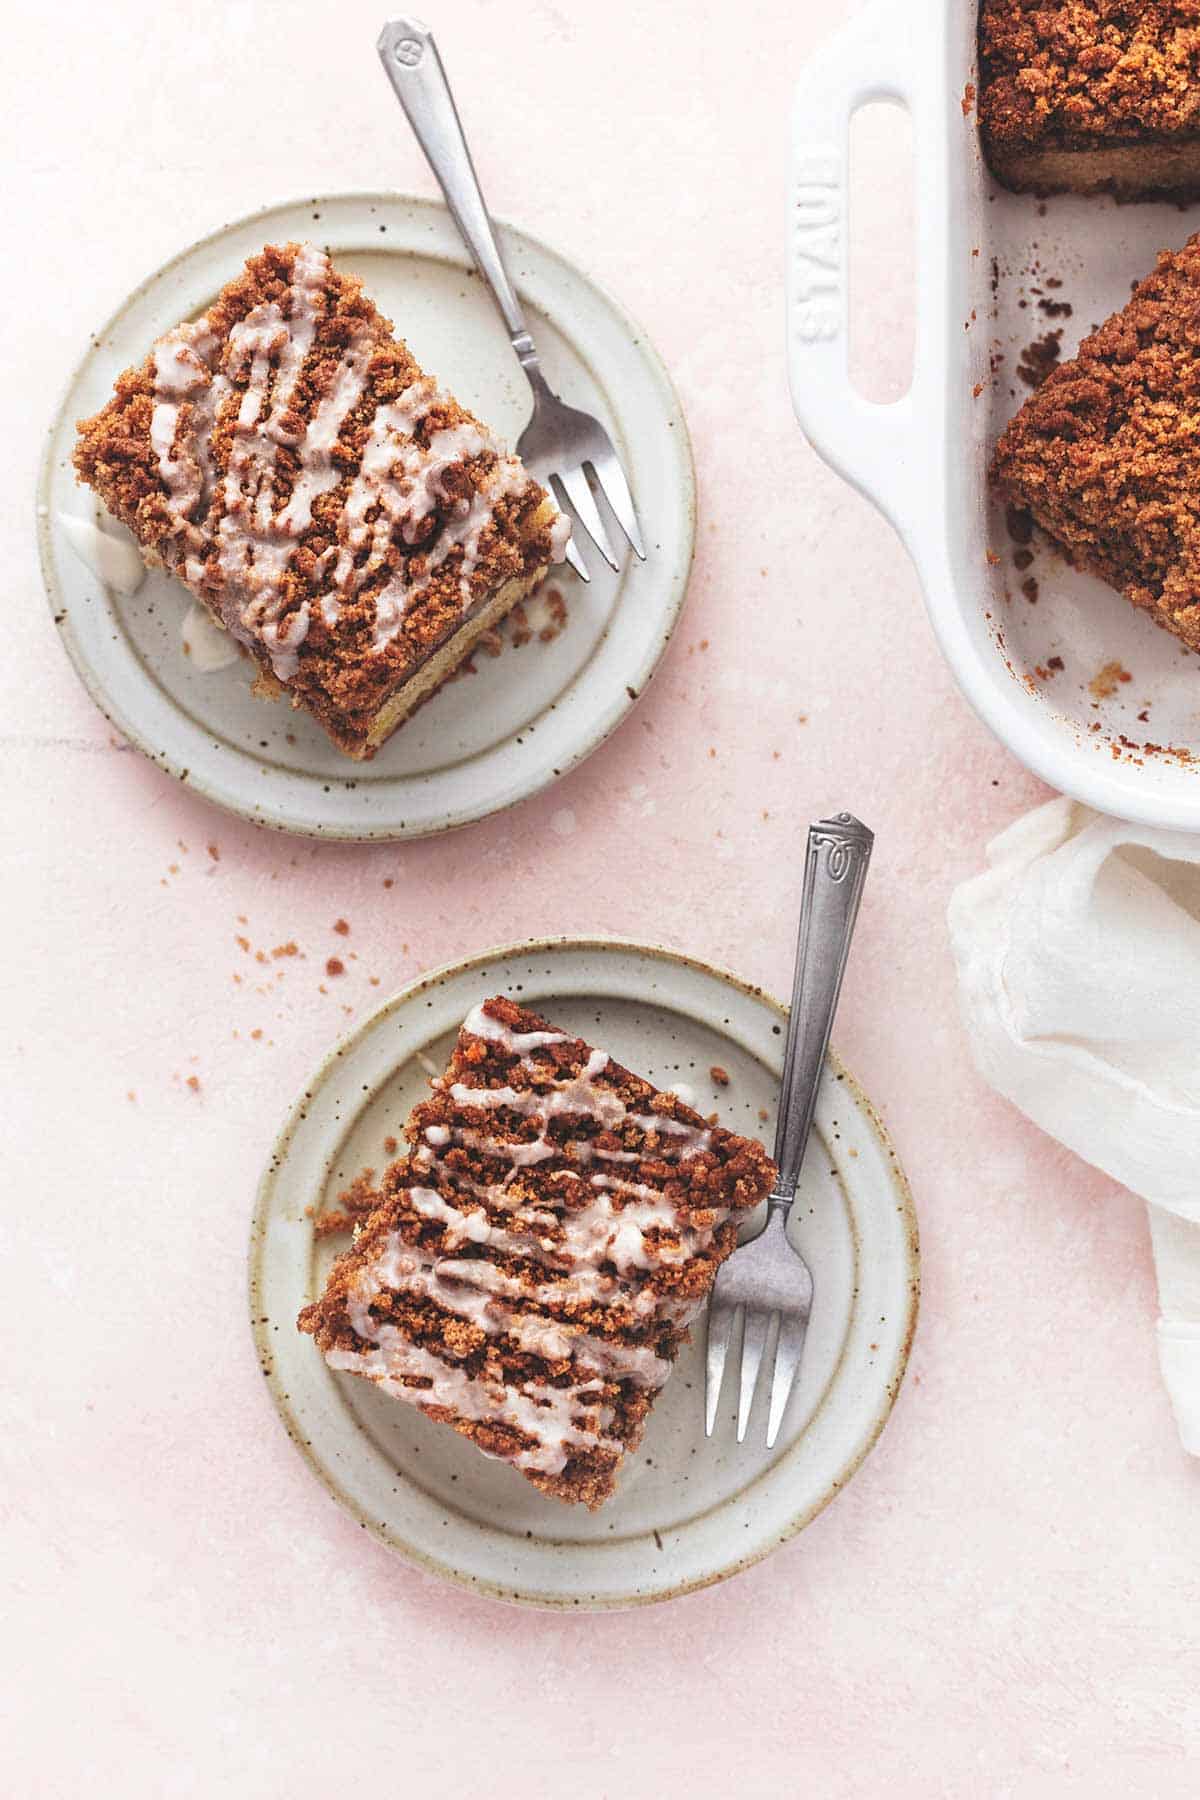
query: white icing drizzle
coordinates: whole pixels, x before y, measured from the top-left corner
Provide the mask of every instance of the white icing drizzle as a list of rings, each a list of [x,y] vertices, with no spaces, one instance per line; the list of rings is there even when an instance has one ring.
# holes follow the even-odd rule
[[[567,1081],[554,1083],[548,1093],[527,1089],[518,1091],[509,1086],[492,1089],[470,1087],[460,1083],[453,1084],[448,1091],[452,1099],[461,1107],[510,1110],[526,1118],[537,1116],[546,1120],[562,1115],[576,1113],[591,1117],[607,1129],[622,1123],[628,1115],[626,1107],[616,1092],[597,1086],[595,1078],[607,1068],[610,1060],[604,1052],[593,1051],[579,1075]]]
[[[134,541],[125,535],[117,536],[89,521],[60,512],[56,516],[56,523],[75,555],[98,580],[121,596],[128,597],[137,591],[145,577],[146,567]]]
[[[316,339],[331,269],[325,253],[303,244],[294,259],[286,300],[260,303],[221,340],[205,318],[167,332],[153,348],[155,388],[150,435],[173,521],[163,560],[211,597],[234,638],[266,648],[276,677],[285,682],[294,677],[311,620],[309,596],[285,616],[292,558],[311,522],[314,502],[344,479],[332,453],[365,389],[373,345],[366,325],[350,333],[307,426],[291,408]],[[458,580],[464,612],[471,603],[471,583],[499,502],[528,492],[530,477],[487,432],[466,422],[434,434],[426,450],[413,436],[426,414],[450,398],[426,377],[374,412],[363,455],[339,518],[338,541],[318,562],[317,576],[334,584],[320,596],[324,622],[335,626],[345,602],[379,574],[397,537],[416,552],[375,596],[374,646],[382,650],[398,633],[405,617],[456,548],[462,552]],[[222,405],[244,375],[228,465],[217,481],[210,440]],[[452,499],[445,480],[449,470],[487,452],[494,460],[468,499]],[[285,445],[300,462],[290,493],[277,510],[276,452]],[[424,523],[439,509],[445,522],[427,551],[418,549]],[[201,528],[217,505],[215,540]],[[550,534],[557,553],[562,534],[557,518]]]
[[[628,1120],[647,1132],[678,1141],[680,1161],[705,1152],[711,1147],[711,1131],[656,1114],[630,1114],[613,1090],[596,1087],[590,1067],[565,1083],[553,1084],[548,1091],[472,1088],[456,1083],[448,1091],[457,1104],[486,1111],[506,1109],[524,1116],[547,1120],[568,1112],[591,1116],[609,1131]],[[561,1146],[543,1134],[531,1142],[505,1142],[468,1127],[431,1126],[425,1129],[426,1144],[439,1149],[451,1141],[509,1162],[514,1169],[532,1166],[561,1154]],[[583,1140],[571,1145],[572,1159],[587,1166],[595,1159],[631,1163],[649,1159],[671,1160],[674,1148],[669,1141],[641,1151],[612,1151]]]
[[[412,1245],[394,1230],[357,1277],[347,1316],[367,1350],[328,1352],[330,1366],[363,1374],[417,1407],[446,1407],[460,1418],[513,1427],[529,1446],[506,1458],[522,1469],[559,1474],[574,1453],[598,1449],[619,1456],[624,1448],[606,1435],[616,1414],[603,1400],[606,1382],[625,1382],[652,1394],[667,1380],[672,1365],[651,1346],[615,1340],[571,1317],[573,1309],[612,1308],[615,1323],[688,1324],[703,1301],[659,1291],[641,1275],[681,1265],[711,1247],[716,1229],[731,1216],[728,1206],[706,1208],[704,1224],[693,1223],[659,1185],[591,1168],[593,1155],[635,1162],[679,1164],[711,1148],[712,1131],[657,1113],[629,1111],[617,1090],[603,1080],[611,1058],[591,1050],[580,1072],[551,1080],[544,1065],[515,1064],[536,1086],[472,1087],[460,1081],[441,1087],[457,1108],[539,1121],[544,1130],[532,1143],[508,1144],[484,1126],[427,1125],[414,1160],[422,1174],[403,1196],[409,1212],[441,1229],[435,1246]],[[383,1292],[423,1299],[475,1327],[488,1340],[570,1368],[569,1386],[499,1379],[487,1371],[470,1377],[451,1345],[441,1344],[437,1355],[413,1343],[399,1327],[373,1319],[370,1304]],[[602,1152],[584,1138],[559,1143],[546,1134],[552,1118],[579,1115],[609,1132],[629,1121],[653,1139],[641,1151]],[[464,1023],[464,1033],[497,1045],[517,1058],[573,1039],[554,1031],[518,1032],[477,1007]],[[479,1151],[509,1169],[496,1181],[478,1180],[444,1157],[457,1144]],[[565,1164],[524,1182],[521,1171],[557,1158]],[[517,1266],[503,1267],[497,1257],[515,1257]]]
[[[465,1084],[454,1084],[449,1091],[456,1104],[489,1107],[505,1106],[529,1116],[552,1117],[562,1112],[581,1111],[598,1120],[605,1128],[629,1120],[645,1132],[652,1131],[685,1140],[684,1156],[709,1150],[712,1132],[665,1115],[629,1113],[616,1093],[598,1084],[596,1078],[612,1064],[610,1055],[593,1049],[581,1074],[565,1083],[551,1083],[548,1094],[524,1090],[517,1096],[510,1087],[495,1089],[468,1088]],[[465,1033],[497,1044],[508,1053],[524,1057],[536,1049],[573,1041],[567,1034],[553,1031],[518,1032],[486,1011],[484,1004],[479,1004],[466,1016],[462,1029]],[[641,1153],[633,1153],[628,1160],[641,1160]]]
[[[470,1270],[469,1279],[474,1286],[490,1292],[547,1306],[626,1306],[635,1316],[648,1316],[657,1310],[655,1292],[647,1287],[635,1289],[620,1287],[616,1277],[598,1268],[582,1268],[562,1273],[551,1271],[548,1278],[526,1283],[487,1260],[473,1259],[462,1265],[450,1258],[440,1264],[441,1272],[448,1277],[462,1267]]]
[[[514,1171],[554,1159],[559,1153],[559,1148],[543,1137],[527,1143],[501,1143],[486,1133],[465,1128],[452,1128],[451,1142],[505,1159]]]
[[[202,602],[194,601],[187,610],[181,625],[181,643],[192,667],[201,673],[212,673],[228,667],[239,660],[238,644],[229,632],[218,625]]]
[[[550,530],[551,552],[551,561],[556,564],[561,563],[565,560],[567,548],[572,538],[572,525],[567,515],[558,509]]]
[[[420,1296],[467,1320],[488,1336],[509,1338],[519,1350],[553,1361],[568,1360],[610,1378],[627,1379],[651,1392],[662,1386],[670,1373],[671,1364],[646,1346],[628,1345],[596,1337],[576,1325],[524,1311],[507,1303],[514,1299],[532,1300],[535,1296],[487,1261],[434,1259],[393,1233],[373,1270],[380,1289]]]
[[[499,1044],[508,1052],[524,1056],[533,1050],[571,1041],[565,1033],[554,1031],[516,1032],[504,1022],[486,1011],[484,1004],[480,1003],[469,1012],[462,1025],[462,1030],[472,1036]]]
[[[182,524],[205,497],[206,478],[211,474],[206,447],[217,404],[227,384],[218,389],[212,363],[219,346],[204,320],[179,325],[163,336],[154,346],[155,400],[151,421],[151,442],[157,456],[160,474],[170,496],[173,510]]]
[[[299,649],[310,627],[308,599],[284,619],[284,578],[301,531],[309,520],[302,498],[311,479],[309,506],[329,462],[328,446],[314,442],[301,422],[298,432],[290,422],[293,397],[315,337],[330,266],[324,254],[305,244],[296,255],[290,280],[288,316],[276,300],[258,305],[229,332],[226,354],[231,376],[248,371],[222,487],[223,511],[217,531],[217,556],[222,575],[221,608],[230,629],[256,638],[267,648],[275,675],[285,682],[297,672]],[[363,387],[369,353],[368,334],[361,329],[347,346],[333,383],[334,411],[325,422],[339,427]],[[286,445],[299,455],[302,526],[297,526],[286,509],[275,515],[275,465],[279,446]],[[263,418],[269,388],[271,406]]]
[[[482,477],[480,486],[472,490],[469,501],[457,500],[452,503],[452,529],[443,530],[422,557],[425,572],[415,581],[407,569],[392,578],[375,596],[374,648],[381,650],[399,633],[405,616],[421,593],[429,587],[435,574],[456,548],[461,547],[462,557],[458,580],[464,611],[471,601],[471,581],[481,558],[484,538],[492,525],[496,506],[506,497],[516,497],[527,491],[529,477],[517,458],[504,455],[492,439],[484,441],[496,453],[496,461]],[[438,433],[430,446],[451,437],[453,433]],[[447,458],[443,470],[462,456]]]
[[[552,1475],[561,1473],[572,1453],[602,1449],[619,1458],[625,1446],[603,1435],[614,1419],[614,1408],[602,1402],[603,1384],[599,1377],[561,1388],[529,1381],[517,1387],[484,1377],[472,1378],[460,1367],[445,1361],[407,1339],[395,1327],[373,1321],[367,1300],[351,1304],[349,1317],[357,1334],[376,1348],[366,1352],[330,1350],[325,1357],[332,1368],[365,1375],[394,1396],[422,1408],[445,1407],[464,1420],[513,1428],[534,1440],[533,1446],[501,1458],[520,1468]],[[408,1385],[413,1379],[426,1383],[421,1388]]]
[[[534,1257],[552,1267],[598,1267],[608,1261],[623,1275],[681,1263],[712,1243],[713,1228],[681,1226],[673,1205],[652,1190],[654,1201],[618,1206],[602,1192],[587,1206],[553,1216],[560,1231],[545,1229],[534,1216],[514,1213],[512,1226],[493,1223],[484,1209],[460,1209],[438,1189],[413,1187],[408,1196],[415,1211],[446,1228],[445,1244],[449,1250],[467,1242]],[[647,1235],[655,1230],[677,1235],[678,1243],[650,1242]]]
[[[712,1132],[660,1114],[629,1114],[630,1120],[644,1131],[667,1135],[682,1140],[681,1158],[703,1153],[711,1147]],[[659,1157],[662,1152],[658,1150],[654,1154]]]

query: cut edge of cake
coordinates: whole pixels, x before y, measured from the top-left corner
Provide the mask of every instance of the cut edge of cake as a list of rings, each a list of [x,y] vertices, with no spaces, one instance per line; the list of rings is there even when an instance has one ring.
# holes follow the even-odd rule
[[[1074,194],[1081,197],[1109,196],[1125,204],[1146,200],[1189,202],[1200,196],[1200,134],[1178,143],[1135,141],[1079,147],[1064,141],[1045,143],[1036,147],[1008,150],[989,139],[987,161],[997,180],[1011,192],[1042,198],[1060,194]]]

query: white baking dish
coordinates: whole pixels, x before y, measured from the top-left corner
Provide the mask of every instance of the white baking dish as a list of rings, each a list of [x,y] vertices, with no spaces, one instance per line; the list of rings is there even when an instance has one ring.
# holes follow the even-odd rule
[[[1072,570],[1045,546],[1028,572],[1017,571],[1003,516],[987,495],[986,466],[997,434],[1029,390],[1014,377],[1020,349],[1048,329],[1063,328],[1062,353],[1070,356],[1081,337],[1127,299],[1131,283],[1151,270],[1158,249],[1180,244],[1200,221],[1174,207],[1054,198],[1045,204],[998,190],[982,162],[968,84],[976,83],[976,0],[875,0],[811,61],[800,80],[794,109],[787,276],[789,364],[795,410],[815,449],[891,519],[918,567],[934,631],[968,699],[1013,753],[1050,784],[1099,809],[1132,820],[1200,832],[1200,661],[1101,582]],[[851,386],[848,375],[847,127],[856,108],[876,99],[896,99],[912,114],[917,188],[917,332],[912,390],[895,405],[870,404]],[[1045,318],[1033,287],[1075,308],[1071,318]],[[1035,605],[1020,590],[1031,574],[1039,589]],[[992,354],[1004,357],[993,380]],[[1045,291],[1046,275],[1064,284]]]

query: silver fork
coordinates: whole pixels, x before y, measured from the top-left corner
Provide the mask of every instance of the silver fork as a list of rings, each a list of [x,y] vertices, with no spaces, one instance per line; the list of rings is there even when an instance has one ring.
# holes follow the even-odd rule
[[[800,927],[776,1132],[775,1158],[779,1171],[762,1233],[736,1251],[719,1272],[709,1305],[707,1355],[706,1434],[712,1436],[730,1340],[739,1310],[745,1315],[736,1441],[744,1442],[761,1363],[773,1324],[778,1326],[766,1443],[770,1449],[776,1441],[803,1350],[813,1299],[813,1281],[808,1265],[787,1239],[786,1228],[810,1132],[833,1021],[874,840],[873,834],[852,815],[844,812],[809,828]]]
[[[516,354],[533,390],[534,412],[516,447],[519,458],[561,504],[564,500],[613,570],[619,565],[587,477],[589,469],[635,554],[645,561],[642,536],[625,474],[606,430],[594,416],[567,405],[549,388],[517,297],[507,273],[437,46],[429,29],[413,16],[401,16],[385,24],[376,44],[389,79],[441,187],[455,221],[499,308]],[[570,543],[566,559],[586,582],[590,575],[577,545]]]

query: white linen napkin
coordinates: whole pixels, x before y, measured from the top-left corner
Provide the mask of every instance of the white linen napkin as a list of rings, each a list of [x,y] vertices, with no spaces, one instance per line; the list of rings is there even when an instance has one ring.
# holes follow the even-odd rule
[[[1058,799],[1020,819],[987,847],[988,869],[956,889],[948,910],[963,1016],[977,1066],[985,1079],[1055,1138],[1147,1200],[1159,1286],[1158,1355],[1185,1449],[1200,1457],[1200,839],[1105,818],[1067,799]]]

